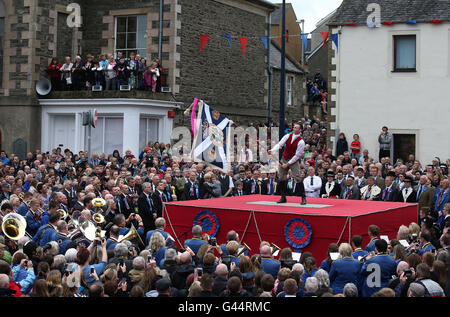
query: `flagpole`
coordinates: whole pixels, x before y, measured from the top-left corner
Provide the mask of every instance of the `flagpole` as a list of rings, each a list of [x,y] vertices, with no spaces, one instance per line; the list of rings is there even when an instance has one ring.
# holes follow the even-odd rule
[[[286,20],[285,16],[286,2],[287,1],[283,0],[282,11],[282,39],[281,62],[281,71],[280,94],[280,119],[279,136],[280,140],[284,136],[285,124],[285,70],[286,42],[285,34],[286,30]]]

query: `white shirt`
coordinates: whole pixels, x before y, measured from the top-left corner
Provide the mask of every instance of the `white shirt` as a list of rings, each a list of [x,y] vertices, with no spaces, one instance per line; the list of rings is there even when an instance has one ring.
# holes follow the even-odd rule
[[[291,165],[298,161],[303,155],[304,151],[305,143],[303,139],[299,141],[295,155],[290,159],[288,163]],[[286,134],[281,140],[278,144],[274,146],[271,150],[272,153],[278,150],[283,147],[286,143],[290,135],[291,134]],[[292,134],[292,137],[291,144],[299,137],[301,137],[301,134],[295,135],[297,134]]]
[[[316,176],[312,176],[312,181],[313,185],[311,185],[311,176],[307,176],[303,181],[305,192],[306,197],[317,197],[317,199],[320,195],[320,191],[322,186],[322,181],[320,177]]]

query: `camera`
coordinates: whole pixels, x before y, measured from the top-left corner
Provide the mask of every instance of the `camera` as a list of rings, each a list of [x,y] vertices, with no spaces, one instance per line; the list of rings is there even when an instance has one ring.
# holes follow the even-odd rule
[[[92,266],[90,269],[90,274],[94,274],[95,270],[94,266],[93,268]]]
[[[51,244],[47,243],[43,248],[44,253],[46,250],[52,249],[50,248],[52,247]]]
[[[409,278],[407,279],[411,278],[412,274],[412,273],[411,269],[406,269],[408,270],[404,270],[404,274],[406,278]]]
[[[215,247],[217,245],[216,240],[216,238],[214,237],[210,239],[211,243],[211,245]]]
[[[197,269],[197,273],[198,277],[202,277],[203,273],[203,268],[199,267]]]

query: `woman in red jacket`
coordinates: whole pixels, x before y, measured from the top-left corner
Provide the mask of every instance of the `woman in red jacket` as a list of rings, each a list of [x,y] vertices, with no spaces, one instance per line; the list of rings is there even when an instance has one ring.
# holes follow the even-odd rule
[[[62,65],[59,63],[57,58],[53,58],[50,64],[47,69],[47,70],[49,74],[52,86],[52,90],[59,90],[60,83],[61,79],[61,75],[60,70]]]

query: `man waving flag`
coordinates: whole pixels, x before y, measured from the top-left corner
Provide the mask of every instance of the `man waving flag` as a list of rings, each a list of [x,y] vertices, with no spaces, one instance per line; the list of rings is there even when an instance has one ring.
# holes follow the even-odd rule
[[[227,154],[227,144],[229,144],[229,137],[227,128],[233,123],[219,112],[211,108],[200,100],[195,100],[193,104],[191,122],[194,140],[192,153],[192,158],[195,160],[200,160],[220,169],[224,172],[227,172],[230,168],[229,160]],[[195,117],[195,112],[198,105],[198,111]]]

